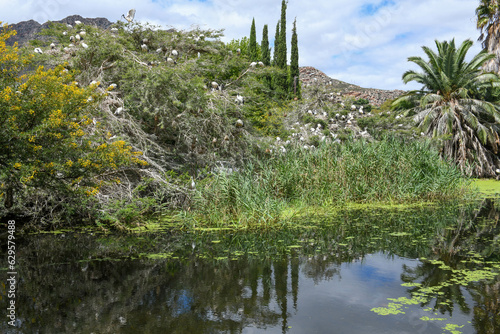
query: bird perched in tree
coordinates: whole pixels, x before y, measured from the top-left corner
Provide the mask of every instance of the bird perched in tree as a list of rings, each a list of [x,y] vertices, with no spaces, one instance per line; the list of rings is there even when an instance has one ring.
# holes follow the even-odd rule
[[[135,16],[136,10],[134,9],[130,9],[127,15],[128,16],[124,16],[122,13],[122,17],[126,19],[128,22],[132,22]]]
[[[239,105],[243,104],[244,102],[244,98],[242,96],[238,94],[235,99],[235,102]]]

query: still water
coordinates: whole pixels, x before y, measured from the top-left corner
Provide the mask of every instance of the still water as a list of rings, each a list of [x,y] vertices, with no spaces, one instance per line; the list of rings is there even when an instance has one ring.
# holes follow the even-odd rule
[[[485,200],[480,203],[401,209],[346,209],[339,213],[321,217],[301,218],[280,232],[238,232],[203,228],[193,232],[173,232],[171,225],[159,231],[131,235],[77,231],[29,235],[18,241],[17,256],[18,278],[16,304],[18,308],[16,327],[9,326],[5,318],[0,321],[0,332],[7,333],[360,333],[500,333],[500,258],[497,201]],[[0,308],[6,310],[7,300],[5,284],[0,286]],[[7,250],[2,243],[3,259]]]

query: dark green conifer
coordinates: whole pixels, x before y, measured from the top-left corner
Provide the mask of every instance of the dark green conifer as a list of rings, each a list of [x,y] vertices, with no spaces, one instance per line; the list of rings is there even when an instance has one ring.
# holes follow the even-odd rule
[[[277,66],[283,69],[286,69],[287,65],[287,48],[286,43],[287,45],[286,38],[286,12],[287,4],[285,0],[282,0],[281,14],[280,27],[279,44],[279,48],[277,56]]]
[[[263,34],[261,46],[262,62],[267,66],[271,65],[270,64],[270,52],[268,34],[268,26],[264,24],[263,30]]]
[[[256,61],[258,56],[257,49],[256,34],[255,19],[253,19],[252,22],[250,34],[249,47],[249,56],[251,61]]]
[[[276,26],[276,30],[274,44],[273,63],[274,66],[279,66],[276,64],[278,64],[277,62],[279,50],[280,32],[280,21],[278,21]]]
[[[298,41],[296,27],[296,18],[293,23],[292,35],[291,44],[291,51],[290,74],[290,85],[292,93],[295,93],[294,96],[300,98],[301,96],[300,90],[299,73],[299,62]]]

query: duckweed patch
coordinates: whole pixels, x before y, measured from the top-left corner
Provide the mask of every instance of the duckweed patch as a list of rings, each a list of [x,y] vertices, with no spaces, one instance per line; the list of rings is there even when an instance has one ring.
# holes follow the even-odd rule
[[[500,181],[493,179],[474,179],[472,182],[472,186],[476,187],[482,196],[487,197],[498,197],[500,194]]]

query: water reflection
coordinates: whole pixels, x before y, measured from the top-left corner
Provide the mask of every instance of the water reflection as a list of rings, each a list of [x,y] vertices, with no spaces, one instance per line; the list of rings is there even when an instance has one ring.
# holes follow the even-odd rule
[[[15,330],[2,321],[0,328],[1,333],[442,333],[447,322],[463,326],[461,332],[494,333],[499,330],[499,302],[500,281],[498,277],[461,284],[451,284],[453,278],[462,275],[452,270],[486,269],[495,272],[498,259],[498,213],[495,202],[490,201],[478,205],[393,211],[375,210],[349,210],[338,216],[311,220],[307,227],[279,232],[251,233],[210,232],[145,234],[141,236],[76,234],[28,236],[19,246],[17,255],[20,282],[16,302],[21,326]],[[389,297],[412,297],[420,288],[400,286],[405,282],[417,282],[426,287],[437,287],[436,293],[420,304],[406,305],[405,314],[380,316],[370,310],[375,307],[387,306]],[[447,319],[440,321],[423,321],[419,319],[430,314]],[[5,288],[1,288],[0,309],[6,309]]]

